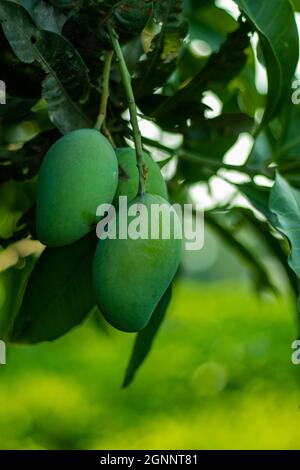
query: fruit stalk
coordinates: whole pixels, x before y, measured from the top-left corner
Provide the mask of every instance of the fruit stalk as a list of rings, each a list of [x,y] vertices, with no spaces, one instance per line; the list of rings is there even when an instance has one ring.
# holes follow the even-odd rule
[[[96,129],[100,131],[105,122],[107,111],[107,104],[109,96],[109,81],[111,65],[113,55],[113,51],[108,51],[106,54],[103,73],[102,93],[99,112],[95,126],[95,130]]]
[[[130,117],[131,122],[133,131],[133,135],[135,146],[137,165],[139,173],[139,187],[138,194],[142,196],[145,192],[145,181],[143,165],[143,153],[141,133],[139,128],[138,121],[137,111],[136,106],[134,95],[131,83],[131,79],[121,47],[119,43],[118,36],[115,30],[108,24],[108,29],[109,33],[115,53],[119,63],[120,71],[127,98]]]

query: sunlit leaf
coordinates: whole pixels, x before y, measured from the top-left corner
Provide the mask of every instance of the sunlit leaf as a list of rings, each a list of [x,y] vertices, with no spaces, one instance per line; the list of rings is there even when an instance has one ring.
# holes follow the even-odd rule
[[[95,304],[92,286],[92,262],[95,246],[95,239],[89,235],[74,244],[61,248],[46,248],[34,268],[27,286],[20,311],[16,318],[11,335],[11,341],[25,343],[36,343],[44,341],[51,341],[66,333],[75,326],[81,323],[91,310]]]

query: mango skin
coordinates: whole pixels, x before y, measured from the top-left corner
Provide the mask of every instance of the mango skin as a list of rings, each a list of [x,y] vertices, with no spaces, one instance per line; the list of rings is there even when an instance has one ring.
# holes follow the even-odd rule
[[[115,197],[116,205],[117,206],[119,196],[127,196],[129,202],[133,200],[137,195],[139,186],[139,176],[136,161],[136,155],[135,150],[129,147],[124,147],[122,148],[117,148],[116,151],[119,167],[119,181]],[[147,168],[146,182],[145,186],[148,193],[152,194],[156,194],[167,200],[168,199],[168,195],[166,183],[163,178],[160,169],[158,165],[147,152],[143,152],[143,159],[144,163]]]
[[[161,232],[161,217],[159,224],[160,230],[158,239],[111,239],[99,240],[93,260],[93,273],[92,277],[95,295],[100,311],[111,325],[122,331],[129,332],[141,331],[148,323],[157,305],[174,277],[180,262],[182,251],[182,239],[174,239],[174,230],[171,231],[170,239],[162,239]],[[152,204],[170,204],[162,198],[156,195],[145,194],[144,196],[135,199],[131,204],[142,202],[149,209]],[[176,224],[180,224],[177,215],[174,210]]]
[[[40,241],[46,245],[52,247],[64,246],[79,240],[91,230],[91,225],[97,221],[96,208],[103,203],[111,203],[114,197],[118,181],[118,168],[117,159],[113,148],[107,139],[99,132],[93,129],[79,129],[71,132],[59,139],[48,151],[43,161],[39,174],[37,192],[37,214],[36,219],[37,235]]]

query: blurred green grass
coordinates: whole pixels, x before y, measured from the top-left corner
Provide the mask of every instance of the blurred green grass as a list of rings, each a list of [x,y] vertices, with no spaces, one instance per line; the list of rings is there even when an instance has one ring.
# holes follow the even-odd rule
[[[138,449],[299,449],[298,426],[300,414],[299,369],[291,363],[291,343],[298,336],[293,307],[287,299],[260,299],[238,284],[202,285],[181,280],[175,288],[174,297],[166,320],[149,357],[130,388],[122,391],[120,387],[131,349],[133,337],[108,329],[107,334],[102,333],[91,320],[56,342],[32,347],[8,346],[7,365],[0,367],[0,449]]]

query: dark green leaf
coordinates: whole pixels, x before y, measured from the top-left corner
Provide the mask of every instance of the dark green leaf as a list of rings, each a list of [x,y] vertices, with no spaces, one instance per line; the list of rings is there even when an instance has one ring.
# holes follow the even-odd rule
[[[103,68],[103,60],[102,60],[104,45],[107,49],[111,47],[106,38],[104,31],[104,27],[99,27],[103,19],[103,15],[100,7],[100,5],[83,8],[73,14],[66,22],[63,28],[63,35],[72,43],[83,59],[89,70],[90,78],[92,83],[97,86],[99,85],[99,81]]]
[[[225,223],[221,223],[216,217],[206,212],[205,219],[206,221],[219,236],[240,258],[244,262],[245,262],[253,276],[256,284],[259,289],[263,288],[271,291],[276,292],[276,288],[273,283],[269,273],[266,267],[262,262],[256,251],[249,247],[239,239],[232,228],[226,226]]]
[[[35,26],[24,8],[12,2],[2,0],[0,4],[0,19],[3,29],[10,44],[18,58],[24,62],[31,63],[36,59],[47,74],[46,78],[43,83],[43,94],[48,103],[49,114],[51,119],[61,132],[65,133],[78,128],[91,127],[92,123],[84,113],[83,106],[88,100],[91,89],[88,77],[88,70],[78,53],[68,40],[57,34],[47,31],[39,31]]]
[[[85,0],[50,0],[48,1],[56,7],[64,10],[77,9],[81,7],[84,4]]]
[[[102,20],[98,27],[99,29],[103,28],[108,20],[114,20],[114,26],[118,33],[127,36],[129,34],[138,33],[142,31],[153,12],[153,0],[102,0],[98,5],[91,2],[91,8],[93,8],[95,12],[98,11],[102,16]]]
[[[83,321],[95,304],[92,286],[91,272],[92,262],[96,241],[92,234],[73,244],[62,248],[46,248],[35,266],[26,289],[20,311],[16,318],[10,339],[14,342],[29,343],[36,343],[44,341],[51,341],[61,336]]]
[[[187,8],[186,14],[189,22],[189,35],[191,40],[200,39],[206,42],[211,48],[213,52],[217,51],[226,37],[227,34],[233,31],[236,27],[236,23],[232,16],[225,10],[217,7],[214,2],[206,2],[194,0],[195,1],[186,2],[190,4]]]
[[[172,286],[170,285],[157,306],[146,328],[137,334],[133,350],[126,373],[122,388],[124,388],[130,385],[134,379],[136,372],[145,360],[151,349],[153,342],[164,319],[168,307],[171,300],[172,290]]]
[[[0,5],[0,20],[4,32],[13,50],[18,58],[22,61],[28,63],[32,63],[34,60],[34,55],[33,46],[30,39],[35,36],[37,30],[24,8],[14,2],[1,0]]]
[[[298,60],[299,49],[298,42],[298,34],[293,9],[289,0],[270,0],[266,1],[256,0],[234,0],[237,4],[242,12],[247,18],[259,35],[267,70],[269,87],[268,92],[268,98],[263,123],[264,124],[272,118],[279,110],[282,105],[290,94],[291,82],[293,78]]]
[[[254,231],[255,240],[260,238],[264,243],[266,248],[270,253],[280,264],[284,272],[288,279],[291,287],[297,298],[298,294],[298,284],[296,275],[292,271],[289,266],[287,262],[287,249],[288,247],[286,241],[282,239],[275,235],[276,232],[274,231],[269,223],[258,218],[257,218],[252,210],[241,208],[239,207],[237,210],[244,218]]]
[[[26,286],[34,265],[35,259],[32,255],[23,260],[24,265],[22,266],[12,267],[0,273],[0,281],[5,291],[4,301],[1,305],[0,312],[0,337],[2,340],[6,340],[11,329],[14,319],[18,312],[20,307]]]

